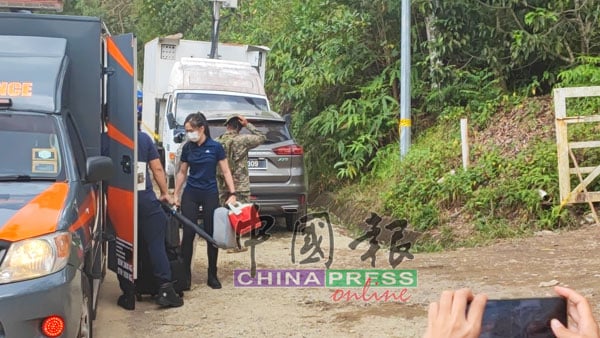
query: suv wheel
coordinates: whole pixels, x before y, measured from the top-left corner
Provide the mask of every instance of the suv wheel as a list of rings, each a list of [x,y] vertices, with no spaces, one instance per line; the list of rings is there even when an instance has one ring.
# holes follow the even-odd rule
[[[285,214],[286,227],[288,231],[294,231],[294,230],[298,232],[300,231],[299,226],[296,230],[295,228],[295,224],[298,219],[298,213],[289,213]]]

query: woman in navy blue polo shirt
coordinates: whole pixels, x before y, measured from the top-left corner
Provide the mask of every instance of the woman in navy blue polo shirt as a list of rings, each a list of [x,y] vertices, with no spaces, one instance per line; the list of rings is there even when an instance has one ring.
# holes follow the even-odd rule
[[[181,205],[182,214],[195,223],[199,218],[199,207],[202,205],[204,230],[209,234],[213,235],[213,217],[214,211],[219,205],[219,194],[217,186],[216,173],[218,165],[225,177],[225,181],[230,194],[226,203],[236,203],[235,188],[224,149],[221,144],[211,138],[206,118],[201,112],[188,115],[185,120],[184,125],[188,141],[183,146],[181,154],[181,164],[176,176],[174,196],[176,205]],[[184,227],[181,246],[182,256],[188,270],[187,277],[191,279],[191,265],[195,232],[191,229]],[[207,245],[208,270],[207,285],[214,289],[220,289],[221,285],[217,277],[217,268],[218,248]],[[186,185],[181,198],[181,204],[178,200],[184,180]]]

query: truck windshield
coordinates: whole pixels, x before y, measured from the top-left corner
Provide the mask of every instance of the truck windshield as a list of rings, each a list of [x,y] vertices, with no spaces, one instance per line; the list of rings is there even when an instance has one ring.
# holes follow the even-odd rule
[[[56,120],[46,115],[26,114],[10,114],[0,113],[0,169],[0,181],[56,180],[64,178],[61,149],[59,145],[58,130]]]
[[[204,110],[217,111],[265,111],[269,110],[267,100],[264,98],[248,96],[239,96],[228,94],[204,93],[179,93],[176,97],[174,110],[176,119],[181,126],[189,114]]]

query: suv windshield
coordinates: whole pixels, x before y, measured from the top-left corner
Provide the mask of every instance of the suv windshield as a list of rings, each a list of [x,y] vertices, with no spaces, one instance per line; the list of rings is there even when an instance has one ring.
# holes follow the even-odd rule
[[[246,110],[255,111],[267,111],[268,107],[267,100],[263,98],[244,96],[238,96],[227,94],[199,93],[179,93],[176,97],[174,110],[176,119],[178,124],[182,125],[186,117],[191,113],[195,113],[209,106],[211,111],[242,111]]]
[[[56,180],[64,178],[61,150],[59,143],[56,120],[46,115],[34,115],[0,114],[0,144],[4,145],[0,147],[0,181]]]
[[[267,138],[264,144],[271,144],[286,141],[292,139],[285,125],[285,122],[271,121],[252,121],[252,124],[260,131],[265,134]],[[223,120],[215,121],[209,121],[210,132],[212,138],[216,139],[225,132],[226,128],[223,124],[224,122]],[[240,134],[248,134],[250,133],[246,128],[242,128]]]

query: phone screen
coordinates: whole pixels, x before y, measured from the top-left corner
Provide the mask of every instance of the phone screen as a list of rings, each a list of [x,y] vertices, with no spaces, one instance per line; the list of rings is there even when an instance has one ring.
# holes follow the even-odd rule
[[[550,320],[556,318],[566,326],[567,321],[566,306],[566,300],[561,297],[547,297],[545,298],[529,298],[521,299],[489,300],[487,301],[483,318],[480,338],[544,338],[555,337],[550,326]]]

